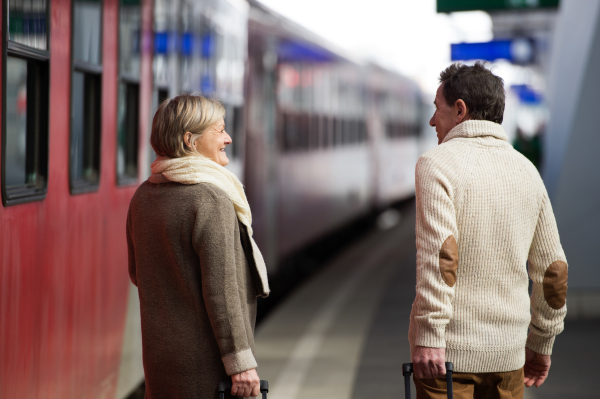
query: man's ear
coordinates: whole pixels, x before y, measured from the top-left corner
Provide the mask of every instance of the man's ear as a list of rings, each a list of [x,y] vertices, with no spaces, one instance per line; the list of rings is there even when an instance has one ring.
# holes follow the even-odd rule
[[[462,99],[458,99],[455,103],[456,110],[454,111],[456,112],[455,119],[456,124],[458,124],[464,121],[469,119],[468,114],[470,113],[466,104]]]

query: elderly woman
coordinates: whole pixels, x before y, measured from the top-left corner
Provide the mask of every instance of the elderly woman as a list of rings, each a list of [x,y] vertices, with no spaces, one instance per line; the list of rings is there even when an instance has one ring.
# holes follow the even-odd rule
[[[248,397],[259,395],[259,379],[257,374],[253,337],[256,313],[256,297],[269,295],[265,263],[252,237],[251,213],[242,185],[234,175],[223,167],[229,163],[225,150],[232,141],[224,128],[224,107],[218,102],[199,95],[180,95],[161,104],[155,114],[152,127],[151,144],[159,157],[152,165],[152,176],[138,188],[131,201],[127,221],[127,236],[130,278],[139,290],[142,326],[143,361],[146,381],[146,398],[216,398],[218,382],[232,379],[232,395]]]

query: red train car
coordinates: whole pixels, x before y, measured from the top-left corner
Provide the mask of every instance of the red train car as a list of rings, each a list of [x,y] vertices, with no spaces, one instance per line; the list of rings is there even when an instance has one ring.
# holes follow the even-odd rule
[[[5,0],[1,11],[2,49],[2,108],[1,181],[3,205],[0,212],[0,398],[111,398],[116,396],[130,286],[125,269],[127,253],[124,237],[124,223],[129,202],[144,171],[136,165],[145,159],[151,94],[152,50],[146,41],[152,31],[152,6],[150,2],[133,0],[74,1],[62,0]]]

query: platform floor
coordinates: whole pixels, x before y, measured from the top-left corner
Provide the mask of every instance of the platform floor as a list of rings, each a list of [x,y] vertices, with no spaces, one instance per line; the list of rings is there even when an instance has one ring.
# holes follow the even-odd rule
[[[404,398],[401,364],[410,361],[410,356],[407,337],[410,310],[414,296],[416,251],[414,241],[414,204],[409,204],[402,209],[400,222],[392,228],[385,230],[375,228],[332,260],[329,264],[294,292],[261,323],[255,335],[260,377],[270,382],[269,399],[317,398],[321,399]],[[598,384],[600,352],[600,320],[567,320],[565,330],[556,340],[549,379],[542,387],[526,389],[525,398],[600,398],[600,389]]]

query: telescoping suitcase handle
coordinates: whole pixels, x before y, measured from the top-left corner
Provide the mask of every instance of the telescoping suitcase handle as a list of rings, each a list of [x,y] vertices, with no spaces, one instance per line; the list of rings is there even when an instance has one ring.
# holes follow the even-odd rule
[[[411,399],[410,388],[410,376],[413,371],[413,363],[405,363],[402,367],[403,371],[405,390],[405,399]],[[447,399],[453,399],[453,387],[452,382],[453,366],[453,362],[445,362],[446,371],[447,391]]]
[[[232,388],[232,383],[230,382],[219,382],[218,387],[219,399],[224,399],[225,395],[225,392],[230,391]],[[265,380],[260,380],[260,390],[262,394],[262,399],[267,399],[267,394],[269,389],[268,386],[268,382]]]

